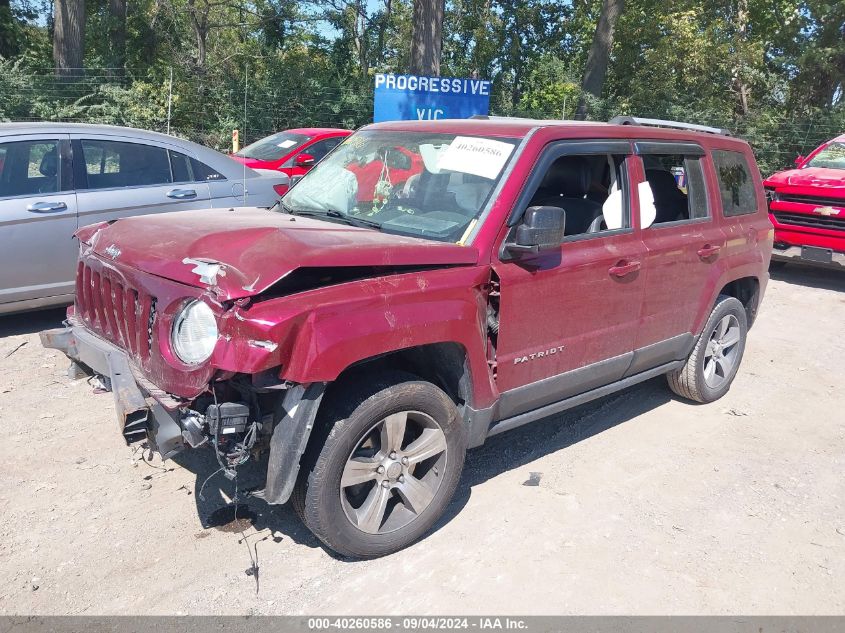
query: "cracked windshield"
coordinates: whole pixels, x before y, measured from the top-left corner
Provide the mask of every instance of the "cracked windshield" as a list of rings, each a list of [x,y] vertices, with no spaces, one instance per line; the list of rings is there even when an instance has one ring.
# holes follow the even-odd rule
[[[497,139],[429,133],[362,131],[345,141],[289,192],[282,202],[285,211],[295,214],[322,217],[332,221],[433,240],[463,243],[470,234],[516,145],[513,139]]]

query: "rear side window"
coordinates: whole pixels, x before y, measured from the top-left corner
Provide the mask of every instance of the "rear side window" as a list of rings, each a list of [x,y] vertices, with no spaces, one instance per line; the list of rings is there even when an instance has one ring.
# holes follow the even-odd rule
[[[169,151],[171,168],[173,177],[173,182],[190,182],[194,181],[191,169],[191,162],[190,158],[180,153],[171,150]]]
[[[89,189],[99,189],[117,187],[126,187],[165,184],[172,182],[169,160],[165,149],[154,146],[125,142],[83,139],[81,143]]]
[[[713,150],[712,155],[718,179],[724,217],[730,217],[753,213],[757,211],[758,206],[754,183],[748,163],[744,155],[738,152],[722,150]]]
[[[5,197],[51,193],[60,191],[60,164],[58,148],[60,142],[53,140],[37,140],[5,143],[0,143],[0,197]]]
[[[708,204],[700,156],[671,153],[661,154],[656,153],[642,155],[645,172],[645,184],[640,189],[640,202],[642,226],[646,228],[653,225],[695,220],[709,217]]]

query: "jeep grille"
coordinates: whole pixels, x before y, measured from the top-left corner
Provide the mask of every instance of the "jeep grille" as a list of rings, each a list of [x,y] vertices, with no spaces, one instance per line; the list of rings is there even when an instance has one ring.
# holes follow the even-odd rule
[[[145,362],[150,354],[153,324],[156,317],[156,298],[126,285],[115,275],[105,270],[99,271],[93,269],[81,260],[78,265],[76,281],[76,314],[88,328],[114,343],[122,347]]]

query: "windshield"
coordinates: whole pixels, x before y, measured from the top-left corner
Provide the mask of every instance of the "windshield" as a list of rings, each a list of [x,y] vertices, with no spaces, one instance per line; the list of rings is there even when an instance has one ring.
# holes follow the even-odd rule
[[[268,161],[273,161],[278,160],[289,154],[312,138],[303,134],[286,132],[282,132],[264,138],[249,145],[234,154],[240,157]]]
[[[837,142],[830,144],[814,156],[804,167],[816,167],[836,169],[840,169],[845,170],[845,143]]]
[[[348,138],[290,190],[282,202],[288,212],[323,216],[351,224],[363,225],[383,231],[442,241],[463,242],[471,232],[517,143],[516,139],[498,139],[432,133],[365,130]]]

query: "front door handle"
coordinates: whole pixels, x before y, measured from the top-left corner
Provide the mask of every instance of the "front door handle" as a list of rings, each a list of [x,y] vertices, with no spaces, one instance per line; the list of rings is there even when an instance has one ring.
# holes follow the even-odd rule
[[[701,248],[697,252],[698,256],[703,259],[706,259],[713,256],[718,254],[721,249],[721,246],[707,244]]]
[[[640,270],[641,266],[641,262],[637,261],[631,261],[621,260],[609,269],[609,273],[613,276],[618,277],[623,277]]]
[[[166,194],[168,198],[179,199],[184,199],[195,198],[197,195],[196,191],[192,189],[173,189]]]
[[[35,202],[27,206],[27,211],[35,213],[51,213],[66,210],[68,206],[63,202]]]

